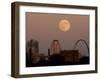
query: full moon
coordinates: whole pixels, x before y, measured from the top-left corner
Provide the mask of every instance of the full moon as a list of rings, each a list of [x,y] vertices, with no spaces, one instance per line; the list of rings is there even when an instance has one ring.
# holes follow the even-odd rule
[[[67,19],[63,19],[59,21],[59,30],[65,32],[67,32],[70,28],[70,23]]]

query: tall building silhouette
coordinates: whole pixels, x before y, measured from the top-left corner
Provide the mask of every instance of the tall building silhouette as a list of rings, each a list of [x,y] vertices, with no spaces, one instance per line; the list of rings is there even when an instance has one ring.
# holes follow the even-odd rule
[[[31,41],[32,52],[35,53],[39,53],[39,46],[38,41],[34,40]]]
[[[29,65],[30,66],[35,63],[37,62],[37,57],[39,54],[39,45],[38,41],[31,39],[33,40],[28,41],[26,45],[26,60],[28,61],[26,61]]]
[[[61,48],[61,46],[58,40],[53,40],[53,41],[50,46],[50,54],[60,54]]]

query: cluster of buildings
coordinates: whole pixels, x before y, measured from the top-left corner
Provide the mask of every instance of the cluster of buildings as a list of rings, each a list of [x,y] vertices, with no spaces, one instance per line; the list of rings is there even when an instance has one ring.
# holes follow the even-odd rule
[[[31,65],[36,64],[42,61],[47,61],[49,64],[50,59],[51,61],[52,56],[56,55],[57,56],[53,58],[55,58],[54,61],[57,57],[58,56],[59,56],[63,58],[63,62],[61,62],[66,64],[69,63],[75,64],[73,63],[78,63],[79,61],[79,54],[78,50],[63,50],[62,51],[61,46],[58,40],[53,40],[49,48],[48,49],[48,54],[46,57],[44,54],[40,54],[39,51],[39,42],[35,40],[29,40],[31,41],[27,42],[26,47],[26,66],[33,66]]]
[[[63,50],[62,51],[61,46],[58,40],[53,40],[53,42],[52,42],[50,47],[50,51],[48,51],[49,56],[51,54],[52,55],[57,54],[63,57],[64,61],[64,62],[69,63],[67,62],[74,63],[78,63],[79,61],[79,54],[78,50]]]

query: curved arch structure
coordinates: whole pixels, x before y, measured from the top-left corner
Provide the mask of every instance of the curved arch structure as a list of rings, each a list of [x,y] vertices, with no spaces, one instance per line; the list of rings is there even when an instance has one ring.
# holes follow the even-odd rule
[[[82,39],[81,39],[77,41],[76,42],[74,45],[74,50],[79,42],[84,42],[86,46],[88,51],[88,56],[89,54],[89,47],[86,41]]]

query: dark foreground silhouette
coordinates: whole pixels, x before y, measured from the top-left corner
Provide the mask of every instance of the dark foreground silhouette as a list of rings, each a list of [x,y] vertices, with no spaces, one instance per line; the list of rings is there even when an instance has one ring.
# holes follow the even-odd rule
[[[31,55],[29,60],[26,60],[26,67],[33,67],[46,66],[54,66],[67,65],[76,65],[85,64],[89,64],[89,57],[82,57],[78,60],[80,61],[75,62],[70,60],[65,61],[67,60],[64,60],[64,57],[58,54],[53,54],[55,55],[51,55],[50,58],[49,56],[47,61],[44,57],[43,58],[42,56],[38,62],[33,64],[32,61]]]

